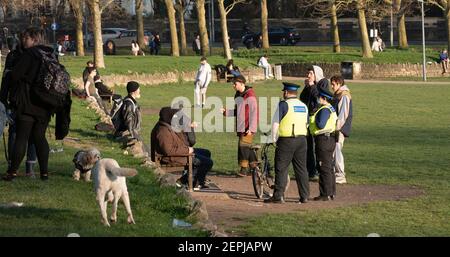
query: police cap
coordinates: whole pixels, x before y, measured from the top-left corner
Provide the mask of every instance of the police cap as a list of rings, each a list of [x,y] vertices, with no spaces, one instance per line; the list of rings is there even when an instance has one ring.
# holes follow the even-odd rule
[[[286,82],[284,82],[282,83],[284,87],[283,87],[282,91],[298,91],[298,90],[300,87],[301,86],[293,83]]]

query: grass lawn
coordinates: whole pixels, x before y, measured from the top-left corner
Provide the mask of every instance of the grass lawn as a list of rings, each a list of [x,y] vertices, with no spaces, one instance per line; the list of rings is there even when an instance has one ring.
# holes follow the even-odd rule
[[[399,81],[399,85],[367,84],[350,84],[355,108],[354,113],[353,134],[345,144],[346,170],[350,184],[417,185],[425,190],[425,196],[404,201],[377,202],[363,205],[329,210],[303,211],[294,214],[278,215],[271,215],[253,220],[239,228],[242,233],[251,236],[364,236],[374,231],[384,236],[450,236],[449,216],[450,212],[450,169],[448,165],[450,153],[450,136],[447,131],[450,126],[450,108],[442,108],[441,102],[448,102],[450,94],[447,86],[430,84],[424,85],[402,85]],[[197,133],[197,146],[211,149],[215,163],[213,171],[229,175],[237,170],[237,139],[234,133]],[[141,103],[143,109],[155,109],[169,105],[174,97],[185,96],[192,100],[193,90],[191,83],[150,86],[143,89]],[[280,95],[280,82],[255,83],[257,97]],[[208,88],[208,97],[215,96],[222,98],[233,95],[233,90],[229,84],[214,83]],[[150,131],[157,119],[157,115],[147,115],[144,119],[144,136],[148,142]]]
[[[257,61],[262,54],[268,53],[271,63],[287,63],[296,62],[319,63],[338,63],[344,61],[357,61],[373,63],[422,63],[422,55],[421,48],[416,46],[411,46],[409,50],[399,50],[395,48],[387,48],[383,53],[374,53],[374,59],[361,58],[361,47],[342,47],[342,52],[337,54],[332,52],[331,47],[325,46],[310,47],[300,46],[291,46],[287,47],[272,47],[267,51],[256,49],[249,50],[242,48],[232,54],[236,65],[243,69],[250,67],[255,67]],[[106,69],[100,71],[102,75],[115,74],[124,74],[143,73],[147,74],[160,73],[166,73],[170,71],[195,71],[198,67],[200,57],[191,55],[174,58],[168,55],[167,48],[159,56],[132,56],[128,54],[126,50],[121,50],[117,56],[105,56]],[[64,56],[60,59],[67,68],[73,77],[81,77],[81,73],[84,68],[87,61],[92,59],[92,56],[80,57]],[[210,65],[226,64],[226,61],[219,52],[221,51],[216,49],[213,56],[208,57]],[[437,62],[440,47],[437,46],[427,48],[427,61]]]
[[[66,145],[63,152],[51,154],[49,164],[50,178],[48,182],[43,182],[39,179],[34,180],[29,178],[20,177],[11,183],[0,181],[0,204],[16,201],[25,203],[23,208],[17,208],[5,209],[0,207],[0,236],[65,236],[70,233],[77,233],[84,237],[91,236],[207,236],[204,232],[193,230],[185,230],[172,227],[172,218],[186,219],[188,212],[186,208],[187,201],[183,198],[177,196],[174,188],[160,188],[156,182],[155,178],[149,169],[139,167],[139,161],[129,156],[124,156],[117,143],[112,141],[103,133],[98,133],[93,129],[98,119],[91,110],[87,110],[85,104],[75,99],[72,109],[72,120],[70,137],[81,139],[80,143],[87,147],[94,146],[100,149],[102,156],[116,159],[122,167],[136,167],[139,172],[138,176],[127,180],[131,203],[136,225],[128,225],[126,221],[126,213],[123,204],[119,203],[118,214],[118,222],[110,228],[104,227],[100,222],[100,212],[95,200],[95,196],[92,183],[76,182],[71,178],[74,167],[72,161],[74,153],[80,150]],[[0,163],[0,169],[3,173],[6,169],[4,159]],[[56,144],[55,140],[50,140],[51,146]],[[3,146],[0,153],[3,157]],[[24,166],[20,172],[23,174]],[[111,210],[110,204],[107,211]]]

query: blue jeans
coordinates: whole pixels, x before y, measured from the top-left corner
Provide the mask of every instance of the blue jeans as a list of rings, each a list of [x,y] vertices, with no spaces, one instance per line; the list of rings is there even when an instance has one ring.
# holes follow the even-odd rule
[[[199,185],[204,185],[205,183],[207,173],[210,171],[213,165],[213,162],[211,158],[211,153],[209,150],[200,148],[194,148],[194,151],[195,157],[193,161],[193,178],[194,176],[193,184],[194,186]],[[181,181],[183,184],[187,184],[188,180],[188,175],[187,173],[182,175]]]
[[[7,160],[8,162],[8,169],[10,168],[11,162],[11,156],[13,155],[16,136],[16,126],[15,121],[14,123],[9,125],[9,128],[8,133],[9,131],[8,140],[8,154],[9,160]],[[27,173],[30,170],[28,170],[30,165],[34,165],[37,161],[37,158],[36,149],[33,143],[32,142],[28,142],[27,151],[26,169]]]

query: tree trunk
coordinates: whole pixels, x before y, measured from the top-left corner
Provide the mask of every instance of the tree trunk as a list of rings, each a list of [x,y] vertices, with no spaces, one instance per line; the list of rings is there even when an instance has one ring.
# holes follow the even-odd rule
[[[209,44],[208,33],[206,25],[205,3],[205,0],[196,0],[197,11],[198,15],[198,23],[200,36],[201,46],[201,52],[202,56],[207,56],[209,53]]]
[[[338,24],[337,12],[336,8],[335,1],[331,1],[331,27],[332,31],[331,31],[333,39],[333,52],[337,53],[341,53],[340,40]]]
[[[365,58],[373,58],[373,54],[372,53],[368,34],[366,21],[365,14],[365,5],[364,0],[358,0],[357,4],[358,14],[358,19],[362,44],[362,50],[364,59]]]
[[[179,23],[180,32],[181,50],[181,54],[183,55],[187,55],[187,44],[186,33],[184,17],[184,12],[185,8],[183,2],[185,0],[179,0],[175,7],[178,13]]]
[[[96,67],[99,68],[105,68],[103,49],[102,34],[101,13],[99,4],[99,0],[89,0],[88,3],[89,8],[92,15],[93,28],[94,42],[94,62]]]
[[[447,42],[448,44],[447,49],[450,50],[450,0],[447,0],[447,3],[445,13],[445,17],[447,29]]]
[[[232,58],[232,56],[228,37],[227,18],[227,14],[225,10],[224,1],[225,0],[218,0],[218,4],[219,8],[221,22],[222,36],[223,45],[224,51],[224,55],[227,60],[233,59]]]
[[[179,50],[178,38],[177,31],[176,21],[174,5],[172,0],[165,0],[166,5],[167,9],[169,22],[171,37],[171,54],[172,56],[176,56],[178,57],[180,55]]]
[[[402,49],[406,49],[409,47],[408,42],[406,29],[405,20],[405,14],[403,14],[398,17],[398,34],[399,48]]]
[[[269,45],[268,28],[268,15],[267,4],[267,0],[261,0],[261,22],[262,42],[262,48],[265,49],[269,49]]]
[[[147,49],[147,44],[145,43],[144,36],[144,30],[143,11],[143,0],[135,0],[136,23],[137,35],[137,42],[140,48],[143,50]]]
[[[72,8],[74,16],[76,20],[76,52],[77,56],[85,56],[84,46],[83,33],[83,9],[80,0],[73,0],[69,2]]]

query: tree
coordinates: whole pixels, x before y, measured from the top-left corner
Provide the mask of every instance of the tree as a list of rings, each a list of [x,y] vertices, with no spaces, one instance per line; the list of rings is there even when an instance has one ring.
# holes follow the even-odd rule
[[[356,5],[357,3],[358,19],[362,44],[362,49],[363,57],[368,58],[373,58],[373,54],[372,53],[368,34],[366,20],[365,14],[366,4],[366,0],[357,0]]]
[[[268,28],[268,15],[267,4],[267,0],[261,0],[261,24],[262,44],[262,48],[265,49],[269,49],[269,45]]]
[[[406,49],[409,47],[406,28],[405,19],[407,12],[411,11],[413,5],[415,1],[411,0],[385,0],[384,2],[392,7],[396,14],[397,19],[398,41],[398,47],[401,49]]]
[[[135,0],[136,23],[137,37],[137,42],[141,49],[143,50],[147,48],[147,45],[145,44],[144,35],[144,30],[143,11],[143,0]]]
[[[97,68],[105,68],[104,58],[103,53],[102,30],[101,16],[104,9],[115,0],[87,0],[86,2],[90,10],[92,17],[93,26],[94,44],[94,63]]]
[[[218,4],[219,8],[221,22],[222,34],[222,38],[225,58],[228,60],[232,59],[232,55],[231,53],[229,37],[228,33],[227,18],[228,13],[234,8],[236,4],[243,3],[249,3],[249,1],[247,0],[232,0],[225,8],[224,0],[218,0]]]
[[[206,25],[205,1],[206,0],[196,0],[196,4],[198,17],[198,23],[200,36],[201,46],[201,52],[202,56],[207,56],[209,53],[209,44],[208,33]]]
[[[447,40],[447,45],[448,43],[447,49],[450,49],[450,0],[428,0],[427,3],[438,7],[443,11],[443,15],[445,18],[446,22]]]
[[[76,50],[77,56],[85,56],[84,46],[83,35],[83,13],[82,2],[84,2],[84,0],[69,0],[70,5],[76,21],[76,44],[77,48]]]
[[[175,11],[174,7],[173,0],[165,0],[165,2],[167,10],[169,23],[171,36],[171,54],[172,56],[176,56],[178,57],[180,55],[179,50],[178,38],[177,31],[176,22]]]
[[[175,3],[175,8],[178,14],[180,31],[181,51],[182,55],[187,55],[187,44],[186,33],[184,17],[186,10],[187,6],[191,5],[191,0],[177,0],[176,5]]]

